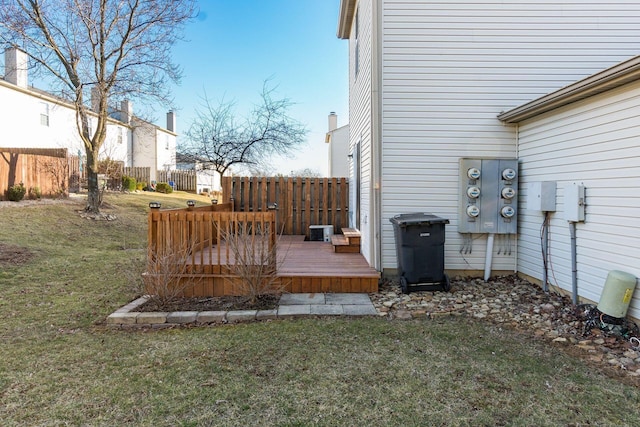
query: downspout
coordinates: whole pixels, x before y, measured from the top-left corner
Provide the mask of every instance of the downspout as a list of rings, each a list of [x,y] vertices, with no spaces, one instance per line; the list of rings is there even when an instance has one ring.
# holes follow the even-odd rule
[[[382,156],[382,94],[382,46],[380,34],[382,30],[382,17],[381,8],[382,6],[380,1],[372,1],[372,54],[371,100],[372,144],[372,177],[373,185],[372,194],[373,198],[374,226],[374,236],[371,247],[373,251],[375,263],[374,267],[379,271],[383,270],[382,261],[382,168],[383,161]]]

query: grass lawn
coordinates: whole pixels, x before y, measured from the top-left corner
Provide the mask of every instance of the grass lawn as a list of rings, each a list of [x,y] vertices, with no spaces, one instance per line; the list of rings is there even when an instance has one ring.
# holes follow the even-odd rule
[[[191,195],[109,194],[105,212],[117,215],[119,220],[97,222],[81,218],[77,213],[83,204],[64,204],[0,208],[0,244],[16,245],[29,250],[33,257],[23,265],[0,265],[0,425],[185,426],[235,425],[328,426],[426,426],[567,425],[636,426],[640,417],[640,389],[620,383],[551,346],[494,325],[458,317],[437,320],[389,321],[382,319],[311,319],[153,331],[118,331],[103,327],[107,315],[137,296],[136,284],[145,260],[147,202],[158,199],[167,207],[182,207]]]

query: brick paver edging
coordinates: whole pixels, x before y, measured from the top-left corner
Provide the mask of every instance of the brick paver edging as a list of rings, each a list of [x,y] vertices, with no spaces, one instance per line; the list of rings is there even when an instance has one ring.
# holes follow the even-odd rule
[[[107,325],[111,327],[122,328],[143,327],[164,328],[188,324],[201,324],[245,322],[259,320],[271,320],[288,316],[278,316],[278,310],[274,309],[270,310],[201,311],[153,312],[135,312],[137,308],[147,302],[150,296],[142,296],[119,309],[107,317]]]
[[[199,325],[246,322],[315,316],[339,315],[356,316],[368,316],[377,314],[373,306],[369,307],[356,304],[332,305],[312,305],[308,304],[294,305],[281,305],[277,309],[267,310],[200,311],[154,312],[140,312],[134,311],[149,300],[150,296],[146,295],[137,299],[117,310],[106,318],[106,322],[108,327],[126,329],[148,327],[159,329],[191,324]]]

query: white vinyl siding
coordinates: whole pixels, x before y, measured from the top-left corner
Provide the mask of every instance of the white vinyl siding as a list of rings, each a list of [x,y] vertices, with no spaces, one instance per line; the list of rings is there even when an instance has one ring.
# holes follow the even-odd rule
[[[461,1],[433,2],[418,0],[382,0],[382,105],[383,176],[382,225],[383,229],[382,268],[396,268],[394,235],[389,218],[399,213],[428,212],[447,218],[445,268],[455,270],[482,270],[484,266],[486,237],[476,234],[472,254],[460,254],[461,239],[457,231],[458,193],[458,159],[462,157],[517,157],[515,128],[504,125],[495,118],[498,114],[569,84],[637,54],[640,37],[640,2],[530,1],[491,2],[487,1]],[[517,254],[507,256],[497,253],[499,248],[496,242],[492,270],[515,270]],[[366,110],[351,112],[352,119],[370,111]],[[363,14],[360,22],[362,34],[368,18]],[[365,106],[352,103],[350,108],[361,108]],[[357,128],[352,130],[352,137],[360,134]],[[361,70],[358,78],[364,77],[367,70]]]
[[[557,211],[552,215],[550,231],[550,282],[571,292],[570,239],[567,222],[564,218],[564,186],[568,183],[583,183],[586,189],[586,207],[585,222],[577,224],[577,255],[579,296],[598,302],[608,273],[612,270],[621,270],[640,277],[640,153],[640,126],[637,119],[640,114],[640,82],[630,84],[550,112],[522,123],[519,128],[519,148],[521,163],[520,233],[518,266],[520,271],[539,280],[542,276],[542,261],[540,245],[540,228],[543,218],[541,213],[527,210],[527,183],[537,181],[557,181]],[[636,290],[629,314],[640,319],[640,293]]]
[[[357,9],[357,14],[359,20],[357,48],[358,56],[357,64],[358,69],[356,74],[356,60],[355,25],[352,26],[350,42],[349,88],[350,92],[349,105],[349,112],[350,152],[353,152],[355,144],[360,142],[361,152],[360,180],[361,184],[360,219],[360,229],[362,236],[361,251],[370,264],[374,263],[372,257],[371,248],[374,226],[372,222],[371,177],[372,109],[372,100],[371,96],[372,86],[372,57],[371,53],[372,45],[372,0],[363,0],[358,2]],[[355,207],[350,208],[355,212]]]

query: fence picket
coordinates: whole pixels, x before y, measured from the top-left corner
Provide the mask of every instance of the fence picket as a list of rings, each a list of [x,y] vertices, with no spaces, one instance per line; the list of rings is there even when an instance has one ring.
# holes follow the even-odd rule
[[[269,178],[223,177],[222,181],[223,193],[223,200],[233,200],[234,210],[246,212],[263,212],[268,210],[268,204],[277,203],[277,215],[278,229],[287,235],[305,235],[309,238],[309,224],[334,225],[334,232],[339,233],[341,229],[348,226],[348,180],[344,178],[321,178],[279,177]]]

